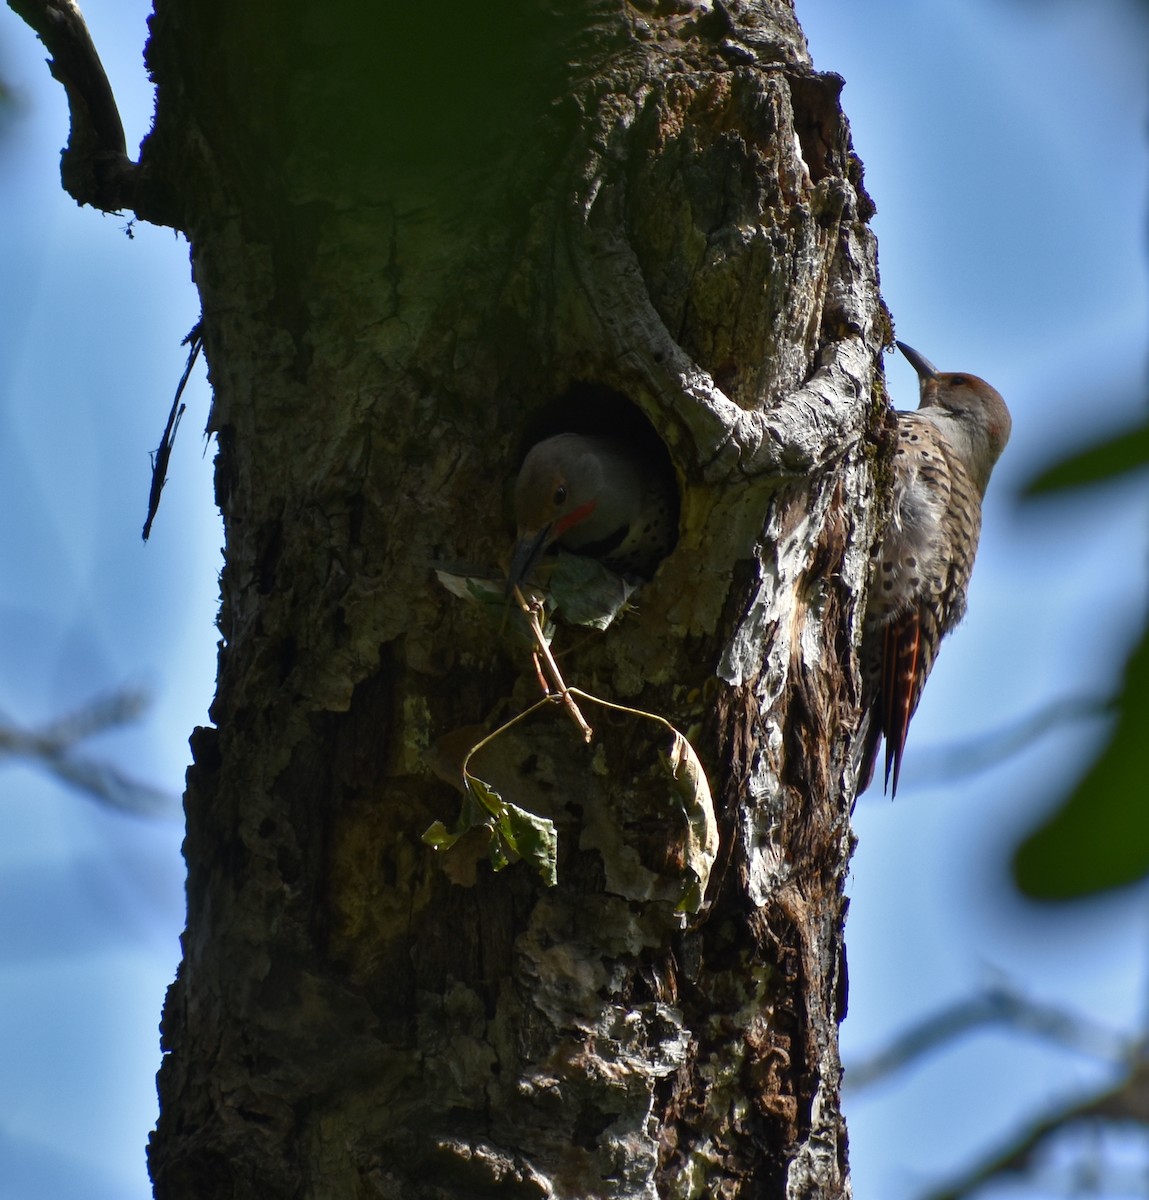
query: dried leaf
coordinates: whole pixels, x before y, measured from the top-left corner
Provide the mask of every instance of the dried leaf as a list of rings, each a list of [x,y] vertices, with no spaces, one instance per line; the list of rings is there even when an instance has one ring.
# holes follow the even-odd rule
[[[683,872],[682,891],[675,906],[677,911],[693,913],[701,909],[718,848],[719,839],[712,795],[703,767],[688,739],[664,718],[654,713],[609,702],[572,687],[571,693],[588,702],[647,721],[654,722],[671,734],[670,748],[658,756],[671,778],[674,792],[680,803],[687,822],[686,844],[683,849]]]
[[[695,913],[701,908],[712,867],[717,855],[719,840],[712,795],[704,770],[690,742],[678,730],[672,730],[673,742],[666,760],[687,818],[688,828],[685,863],[689,883],[685,895],[677,907],[681,911]]]

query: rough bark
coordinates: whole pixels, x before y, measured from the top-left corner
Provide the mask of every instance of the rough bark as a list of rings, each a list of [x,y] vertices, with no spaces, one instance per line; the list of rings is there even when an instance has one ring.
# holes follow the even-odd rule
[[[215,727],[195,731],[187,794],[188,921],[182,966],[165,1008],[160,1121],[150,1161],[158,1197],[844,1197],[849,1191],[836,1036],[845,996],[843,935],[861,591],[874,518],[871,430],[884,412],[878,353],[887,338],[865,196],[832,76],[815,74],[786,0],[397,5],[158,0],[148,55],[158,90],[157,122],[141,161],[190,239],[214,395],[218,498],[226,528]],[[567,679],[600,696],[663,715],[693,739],[716,797],[722,848],[702,912],[684,918],[659,884],[681,872],[682,826],[655,780],[651,744],[623,719],[598,715],[589,749],[558,713],[519,726],[485,768],[515,802],[553,817],[559,829],[558,885],[548,889],[525,865],[447,872],[419,837],[435,818],[451,822],[460,804],[442,766],[469,735],[528,705],[538,690],[528,654],[434,580],[437,562],[497,562],[510,542],[505,493],[523,449],[541,434],[578,423],[636,431],[648,422],[667,445],[682,489],[681,538],[629,615],[602,635],[558,630]]]

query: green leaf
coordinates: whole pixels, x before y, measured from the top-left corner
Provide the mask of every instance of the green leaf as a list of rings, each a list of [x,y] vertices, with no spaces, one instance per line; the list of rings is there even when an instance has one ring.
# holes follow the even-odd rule
[[[627,607],[636,586],[592,558],[560,552],[547,581],[547,587],[555,609],[571,623],[605,630]]]
[[[466,796],[455,830],[448,830],[441,821],[436,821],[422,834],[422,841],[437,850],[450,851],[466,834],[475,829],[484,829],[490,836],[486,854],[496,872],[521,859],[533,867],[549,887],[557,883],[557,833],[553,821],[506,802],[489,784],[468,772],[464,776]]]
[[[506,802],[487,782],[467,773],[465,779],[467,789],[488,816],[485,822],[494,834],[489,850],[492,866],[497,871],[520,858],[532,865],[549,887],[557,883],[557,834],[553,821]]]
[[[554,886],[557,882],[557,834],[553,821],[503,801],[503,811],[496,823],[498,839],[516,855],[534,867],[547,886]]]
[[[505,585],[497,580],[485,575],[475,574],[462,574],[437,567],[435,574],[440,583],[454,596],[501,608],[506,605]]]
[[[1149,735],[1149,628],[1145,629],[1127,664],[1122,689],[1114,704],[1117,720],[1108,744],[1063,805],[1021,843],[1014,855],[1013,874],[1020,891],[1037,900],[1062,900],[1084,897],[1138,881],[1149,873],[1149,787],[1147,783],[1146,752]]]
[[[464,780],[468,795],[474,799],[486,815],[497,820],[501,813],[504,806],[501,796],[491,786],[481,779],[465,771]]]
[[[456,842],[461,835],[463,831],[450,832],[442,822],[437,820],[423,833],[421,841],[437,850],[443,850],[450,849]]]
[[[1071,456],[1040,473],[1023,489],[1023,495],[1033,496],[1107,481],[1149,465],[1149,423],[1126,431],[1106,441]]]

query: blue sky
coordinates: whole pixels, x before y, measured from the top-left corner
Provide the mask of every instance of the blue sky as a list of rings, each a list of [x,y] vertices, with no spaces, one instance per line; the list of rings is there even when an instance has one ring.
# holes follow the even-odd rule
[[[945,786],[923,780],[933,749],[992,729],[1060,695],[1108,692],[1145,606],[1149,541],[1143,485],[1023,511],[1011,493],[1048,459],[1131,421],[1142,411],[1147,355],[1146,20],[1133,0],[797,0],[816,66],[847,78],[843,99],[877,212],[882,283],[899,335],[943,368],[973,371],[995,383],[1014,411],[1014,437],[992,483],[968,619],[945,647],[912,730],[898,803],[870,794],[859,805],[848,936],[852,1010],[843,1032],[846,1057],[876,1048],[909,1021],[1002,975],[1032,994],[1131,1025],[1144,1007],[1146,929],[1144,888],[1068,910],[1034,911],[1011,898],[1004,878],[1004,849],[1064,788],[1103,732],[1096,724],[1058,731],[994,771]],[[179,342],[199,314],[184,243],[169,233],[79,209],[58,188],[58,152],[67,134],[66,106],[30,33],[7,9],[0,12],[0,70],[23,104],[0,149],[0,500],[6,512],[0,597],[0,707],[15,723],[35,725],[123,683],[149,687],[155,704],[144,722],[89,746],[154,784],[180,791],[191,726],[205,722],[214,679],[220,532],[199,433],[208,407],[202,367],[189,386],[188,411],[151,543],[141,544],[150,463],[184,358]],[[142,1146],[154,1117],[158,1013],[178,958],[183,876],[178,822],[145,823],[102,810],[28,768],[8,766],[0,781],[0,1197],[139,1200],[149,1195]],[[856,1195],[900,1200],[994,1144],[1036,1104],[1102,1077],[1096,1065],[1004,1034],[979,1034],[877,1091],[848,1101]],[[83,5],[135,146],[146,130],[153,103],[141,60],[147,6],[137,0],[89,0]],[[907,364],[888,359],[891,393],[902,408],[916,405],[916,381]]]
[[[140,227],[129,240],[122,220],[79,209],[58,187],[58,154],[68,129],[62,90],[48,76],[42,48],[8,9],[0,10],[0,72],[21,105],[0,149],[0,464],[1,546],[7,568],[0,576],[0,710],[16,724],[33,726],[74,709],[90,697],[126,685],[150,689],[154,706],[140,725],[84,744],[139,778],[179,794],[193,725],[204,722],[213,689],[220,530],[211,495],[211,455],[201,457],[207,394],[201,369],[191,386],[189,414],[151,543],[140,539],[150,476],[148,451],[156,446],[185,356],[178,343],[199,315],[185,244],[168,231]],[[183,916],[183,877],[178,820],[150,823],[107,812],[24,766],[7,766],[0,780],[0,1196],[5,1200],[132,1200],[150,1195],[142,1150],[154,1117],[160,1005],[175,968]],[[83,5],[120,100],[130,145],[139,144],[153,101],[142,65],[145,6],[132,0]]]

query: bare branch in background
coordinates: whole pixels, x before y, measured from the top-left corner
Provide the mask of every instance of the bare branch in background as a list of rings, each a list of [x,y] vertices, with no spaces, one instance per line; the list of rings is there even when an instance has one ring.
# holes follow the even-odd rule
[[[923,1200],[964,1200],[991,1181],[1006,1177],[1033,1173],[1040,1152],[1058,1135],[1081,1125],[1113,1126],[1135,1124],[1143,1130],[1149,1123],[1149,1065],[1141,1061],[1113,1087],[1087,1100],[1075,1102],[1054,1110],[1025,1129],[1015,1141],[947,1186],[927,1194]],[[1143,1179],[1141,1192],[1149,1191]],[[1092,1172],[1097,1175],[1099,1169],[1094,1165]]]
[[[175,816],[179,810],[178,799],[174,795],[133,779],[111,764],[74,753],[75,744],[89,737],[134,722],[142,715],[150,701],[142,690],[126,689],[108,696],[98,697],[74,712],[34,730],[21,729],[5,717],[0,717],[0,766],[7,760],[19,760],[48,771],[60,780],[108,807],[141,816]]]
[[[950,1183],[925,1195],[924,1200],[966,1200],[988,1184],[1005,1176],[1035,1175],[1041,1154],[1057,1136],[1073,1130],[1134,1125],[1149,1136],[1149,1063],[1146,1059],[1146,1037],[1124,1034],[1067,1010],[1030,999],[1000,984],[975,997],[943,1009],[905,1032],[877,1055],[847,1067],[844,1085],[854,1092],[884,1080],[958,1038],[979,1029],[997,1027],[1034,1036],[1068,1050],[1100,1059],[1123,1069],[1120,1081],[1101,1093],[1054,1108],[1022,1130],[1012,1142]],[[1092,1154],[1099,1162],[1083,1162],[1074,1177],[1106,1177],[1100,1147]]]
[[[1141,1041],[1100,1025],[1083,1016],[1029,999],[1000,984],[980,995],[955,1004],[927,1018],[902,1034],[883,1050],[870,1058],[847,1066],[844,1082],[846,1088],[855,1091],[876,1084],[957,1038],[981,1028],[999,1027],[1030,1034],[1066,1049],[1118,1064],[1128,1064],[1140,1054]]]

